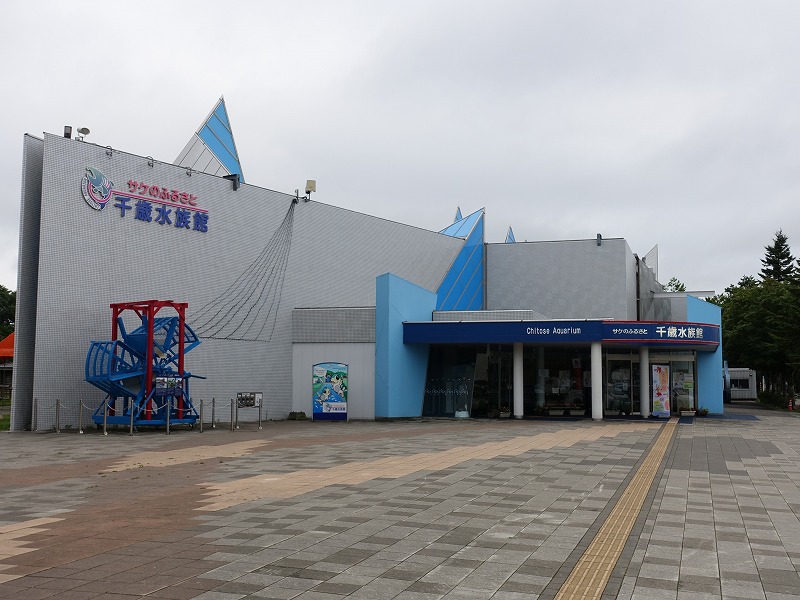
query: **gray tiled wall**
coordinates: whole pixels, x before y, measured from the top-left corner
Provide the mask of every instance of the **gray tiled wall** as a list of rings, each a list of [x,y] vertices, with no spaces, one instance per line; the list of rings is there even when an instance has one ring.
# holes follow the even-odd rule
[[[40,207],[42,191],[42,172],[44,141],[27,134],[24,138],[23,148],[18,279],[16,300],[14,366],[12,381],[12,389],[16,397],[31,398],[33,394],[38,272]],[[31,402],[13,405],[11,417],[11,430],[20,430],[27,427],[31,419]]]
[[[596,240],[585,240],[546,242],[526,242],[510,244],[487,244],[487,309],[492,310],[527,309],[533,310],[555,319],[609,318],[622,320],[635,319],[635,286],[631,303],[631,287],[635,285],[635,271],[631,273],[633,255],[624,238],[603,239],[598,247]]]
[[[32,398],[38,398],[42,407],[51,407],[57,398],[64,403],[63,422],[75,419],[79,398],[92,407],[99,404],[103,394],[84,382],[84,363],[90,341],[111,339],[111,303],[155,298],[188,302],[187,322],[191,327],[199,309],[229,288],[267,245],[292,205],[292,196],[245,184],[235,193],[230,181],[158,162],[150,166],[146,158],[48,134],[43,145],[41,212],[37,218],[35,203],[25,202],[36,186],[37,168],[24,169],[20,278],[21,301],[25,301],[25,283],[37,279],[35,308],[26,303],[20,310],[19,331],[32,332],[31,314],[24,312],[35,310],[35,355],[30,386],[14,387],[15,428],[26,427]],[[269,416],[281,419],[292,407],[292,310],[296,307],[346,307],[375,305],[375,277],[389,271],[426,289],[435,290],[464,241],[316,202],[295,204],[291,243],[276,304],[278,312],[266,341],[207,339],[187,356],[186,369],[209,379],[192,381],[193,398],[227,400],[240,391],[263,391]],[[199,206],[209,211],[208,233],[135,220],[129,211],[124,218],[110,203],[102,212],[89,209],[81,195],[80,182],[87,166],[97,167],[113,181],[115,189],[126,190],[129,179],[196,194]],[[32,256],[36,246],[29,235],[38,219],[40,226],[38,266]],[[26,158],[34,162],[34,152],[26,150]]]
[[[668,298],[655,298],[654,294],[658,293],[663,291],[663,287],[657,280],[654,271],[646,265],[643,261],[639,261],[640,276],[641,320],[669,321],[670,320],[686,320],[685,298],[682,300],[683,308],[681,311],[681,301],[675,302]],[[676,309],[678,314],[683,313],[683,318],[673,318],[673,308]]]
[[[375,325],[376,311],[375,307],[361,307],[359,308],[333,308],[295,309],[292,314],[292,343],[375,343]]]

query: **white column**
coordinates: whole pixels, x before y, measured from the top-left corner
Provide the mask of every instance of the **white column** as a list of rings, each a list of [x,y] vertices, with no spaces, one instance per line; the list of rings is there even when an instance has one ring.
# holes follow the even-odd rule
[[[513,344],[513,417],[519,419],[523,418],[524,405],[523,400],[524,381],[523,374],[523,344],[519,342]]]
[[[646,345],[639,348],[640,382],[640,411],[642,418],[646,418],[650,416],[650,380],[649,357],[649,349]]]
[[[591,393],[592,419],[597,421],[602,420],[602,413],[603,415],[602,404],[603,393],[602,386],[602,348],[600,342],[593,342],[591,345],[591,376],[592,388]]]

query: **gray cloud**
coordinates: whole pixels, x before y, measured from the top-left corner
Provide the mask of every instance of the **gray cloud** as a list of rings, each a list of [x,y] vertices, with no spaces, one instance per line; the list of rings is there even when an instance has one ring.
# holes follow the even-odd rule
[[[511,224],[519,240],[592,238],[595,234],[625,238],[640,256],[659,244],[662,280],[677,276],[693,289],[721,289],[758,270],[764,247],[781,227],[800,254],[800,223],[794,208],[799,189],[800,121],[796,108],[800,79],[796,66],[800,45],[794,29],[800,9],[794,2],[435,2],[233,2],[226,5],[204,1],[120,5],[97,2],[14,2],[0,7],[0,49],[5,57],[2,80],[16,84],[6,92],[0,118],[0,208],[0,283],[15,289],[22,133],[59,132],[64,124],[91,127],[91,141],[171,162],[221,93],[225,94],[247,181],[286,192],[302,186],[307,178],[318,179],[317,200],[430,229],[440,229],[449,223],[458,204],[465,213],[486,206],[489,241],[501,241]]]

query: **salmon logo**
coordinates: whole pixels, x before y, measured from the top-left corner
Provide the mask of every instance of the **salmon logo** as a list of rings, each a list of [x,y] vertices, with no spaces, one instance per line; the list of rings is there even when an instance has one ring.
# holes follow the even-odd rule
[[[90,207],[98,211],[103,209],[110,198],[114,184],[101,172],[97,169],[92,167],[86,167],[86,172],[83,177],[81,187],[83,198]]]

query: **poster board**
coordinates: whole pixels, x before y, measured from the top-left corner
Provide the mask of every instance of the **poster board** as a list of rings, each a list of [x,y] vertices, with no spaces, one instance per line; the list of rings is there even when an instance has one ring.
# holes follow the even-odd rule
[[[664,418],[669,418],[671,413],[670,400],[670,367],[667,365],[651,365],[652,379],[652,386],[653,416]]]
[[[313,365],[312,370],[312,386],[313,404],[312,419],[317,420],[347,420],[348,368],[347,364],[335,362],[326,362]]]

